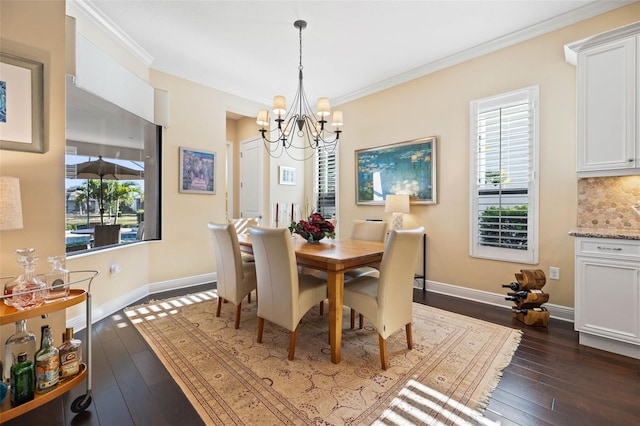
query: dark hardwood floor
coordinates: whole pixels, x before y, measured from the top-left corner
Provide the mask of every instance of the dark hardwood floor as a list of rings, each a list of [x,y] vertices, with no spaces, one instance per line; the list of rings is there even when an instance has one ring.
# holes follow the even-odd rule
[[[579,345],[577,334],[570,323],[551,320],[548,327],[530,327],[513,320],[508,310],[475,302],[429,293],[425,297],[420,289],[414,292],[414,301],[458,313],[523,330],[522,341],[492,397],[485,413],[486,418],[501,425],[612,425],[640,425],[640,361]],[[95,323],[92,335],[92,387],[93,401],[85,412],[75,415],[69,409],[73,399],[86,393],[86,384],[78,386],[62,397],[4,424],[8,426],[25,425],[100,425],[104,426],[147,425],[174,425],[187,426],[204,424],[158,359],[121,311]],[[209,285],[152,295],[151,298],[158,299],[210,289]],[[77,336],[84,340],[85,334],[81,331]],[[135,304],[148,302],[147,297]]]

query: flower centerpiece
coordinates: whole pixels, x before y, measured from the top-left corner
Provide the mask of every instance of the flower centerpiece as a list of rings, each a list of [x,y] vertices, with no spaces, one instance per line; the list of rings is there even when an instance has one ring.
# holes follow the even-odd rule
[[[328,221],[320,213],[314,213],[306,220],[301,220],[298,222],[292,222],[288,229],[293,233],[299,234],[299,235],[310,243],[316,243],[325,237],[333,239],[335,238],[335,228],[332,222]]]

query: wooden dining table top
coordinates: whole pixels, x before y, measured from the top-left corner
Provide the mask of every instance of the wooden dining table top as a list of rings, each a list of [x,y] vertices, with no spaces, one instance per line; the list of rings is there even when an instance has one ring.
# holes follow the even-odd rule
[[[315,244],[311,244],[296,236],[292,236],[296,257],[296,264],[327,272],[329,311],[329,319],[331,354],[332,363],[339,363],[341,358],[342,310],[344,278],[344,272],[353,269],[381,262],[385,247],[385,243],[372,241],[345,239],[324,239]],[[238,238],[241,250],[248,253],[252,253],[251,239],[249,234],[240,234]]]

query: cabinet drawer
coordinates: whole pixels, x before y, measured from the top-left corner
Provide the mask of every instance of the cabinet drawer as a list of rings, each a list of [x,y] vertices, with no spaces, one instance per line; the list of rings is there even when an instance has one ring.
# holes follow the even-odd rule
[[[632,240],[606,239],[596,238],[576,238],[576,255],[596,255],[600,257],[604,256],[618,258],[633,258],[640,259],[640,241]]]

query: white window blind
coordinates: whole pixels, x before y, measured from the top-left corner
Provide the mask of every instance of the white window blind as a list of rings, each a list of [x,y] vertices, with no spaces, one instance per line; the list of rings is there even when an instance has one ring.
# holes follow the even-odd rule
[[[316,211],[326,218],[330,218],[335,217],[337,212],[336,205],[337,190],[336,179],[336,149],[327,149],[324,145],[317,148],[316,160]]]
[[[471,102],[471,217],[470,256],[526,263],[537,263],[537,136],[538,116],[536,108],[539,88],[534,87]]]

